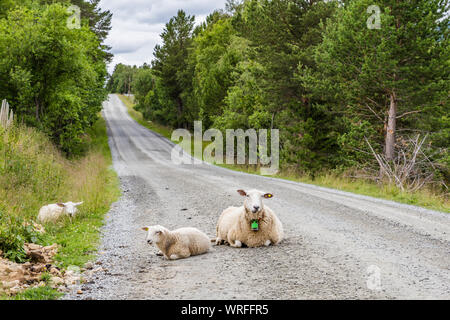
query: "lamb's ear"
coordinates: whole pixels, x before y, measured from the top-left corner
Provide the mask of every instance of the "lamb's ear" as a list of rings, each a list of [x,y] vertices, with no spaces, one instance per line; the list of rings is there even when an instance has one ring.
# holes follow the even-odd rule
[[[147,231],[149,230],[149,227],[142,227],[142,230]]]
[[[58,203],[56,204],[60,207],[63,207],[64,209],[65,205],[64,203]]]
[[[243,190],[237,190],[238,193],[242,196],[247,196],[247,193]]]
[[[79,206],[83,204],[85,202],[78,202],[80,203],[75,203],[74,206]]]
[[[266,193],[266,195],[265,193],[263,197],[267,199],[273,198],[273,194],[269,193]]]

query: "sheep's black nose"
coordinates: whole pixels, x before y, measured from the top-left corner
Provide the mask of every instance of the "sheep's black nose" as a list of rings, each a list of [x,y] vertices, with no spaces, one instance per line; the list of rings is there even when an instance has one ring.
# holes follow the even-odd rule
[[[147,240],[148,245],[149,244],[152,244],[152,241],[151,240]]]
[[[260,207],[258,206],[254,206],[254,208],[257,212],[258,211]]]

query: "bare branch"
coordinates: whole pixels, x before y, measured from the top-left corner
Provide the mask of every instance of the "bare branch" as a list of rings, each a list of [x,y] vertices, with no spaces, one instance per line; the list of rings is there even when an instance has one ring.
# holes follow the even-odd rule
[[[433,182],[435,166],[428,156],[424,152],[423,147],[429,135],[425,135],[422,139],[419,134],[413,138],[403,142],[406,148],[398,148],[397,155],[393,161],[388,161],[382,154],[377,154],[366,137],[365,140],[369,147],[379,167],[379,173],[388,179],[389,183],[394,182],[397,187],[401,190],[416,191],[428,184]],[[444,182],[440,181],[443,186],[447,188]],[[377,176],[376,180],[380,180]]]
[[[384,123],[384,119],[379,116],[367,103],[366,106],[379,120]]]
[[[415,110],[417,111],[413,111],[404,113],[403,114],[396,117],[398,119],[410,114],[413,114],[422,112],[422,110]]]

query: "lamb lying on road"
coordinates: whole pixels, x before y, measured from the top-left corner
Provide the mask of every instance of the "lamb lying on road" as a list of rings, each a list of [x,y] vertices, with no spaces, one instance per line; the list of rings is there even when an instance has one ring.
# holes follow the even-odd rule
[[[251,247],[269,246],[271,244],[277,244],[283,239],[283,228],[279,219],[269,207],[263,205],[262,198],[269,199],[273,197],[272,193],[267,193],[256,190],[252,190],[247,192],[243,190],[237,190],[241,195],[245,197],[244,206],[238,207],[231,207],[223,211],[218,221],[217,228],[217,232],[216,245],[226,242],[233,247],[241,247],[244,245]]]
[[[143,227],[142,229],[147,232],[147,241],[150,245],[154,243],[159,248],[166,259],[171,260],[186,258],[191,256],[203,254],[209,251],[211,247],[211,241],[206,234],[195,228],[182,228],[171,231],[161,226],[153,226]]]
[[[75,203],[71,202],[66,203],[51,204],[41,208],[38,215],[38,220],[43,223],[54,222],[61,218],[64,215],[68,215],[71,219],[78,211],[77,207],[84,202]]]

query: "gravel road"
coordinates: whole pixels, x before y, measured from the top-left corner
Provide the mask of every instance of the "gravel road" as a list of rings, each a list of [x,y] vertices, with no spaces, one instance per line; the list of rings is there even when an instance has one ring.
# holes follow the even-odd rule
[[[66,295],[64,299],[424,299],[433,298],[450,299],[450,215],[406,205],[299,183],[235,172],[206,164],[192,166],[172,164],[170,156],[173,144],[166,139],[144,128],[131,119],[119,98],[112,94],[104,104],[104,115],[107,121],[114,166],[120,177],[123,196],[112,207],[102,232],[103,238],[97,262],[105,270],[95,273],[87,282]],[[183,260],[167,261],[155,255],[156,249],[145,243],[145,232],[140,229],[144,225],[161,224],[170,229],[187,226],[197,227],[213,237],[217,220],[222,210],[229,206],[241,204],[243,200],[235,190],[255,188],[274,193],[275,197],[265,202],[277,213],[284,226],[286,238],[279,246],[253,249],[237,249],[224,246],[215,247],[211,253]],[[75,293],[81,287],[83,294]]]

